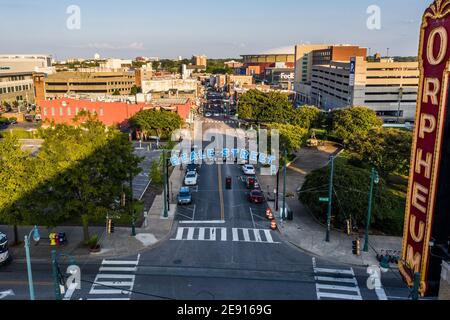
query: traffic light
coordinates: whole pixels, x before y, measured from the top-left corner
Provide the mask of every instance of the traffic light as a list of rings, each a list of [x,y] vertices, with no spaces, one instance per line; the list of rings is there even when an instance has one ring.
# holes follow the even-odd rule
[[[114,233],[114,221],[112,219],[108,219],[107,226],[107,230],[109,235],[110,234]]]
[[[359,256],[360,254],[360,241],[361,240],[357,239],[353,241],[353,244],[352,249],[353,247],[352,253],[355,255]]]

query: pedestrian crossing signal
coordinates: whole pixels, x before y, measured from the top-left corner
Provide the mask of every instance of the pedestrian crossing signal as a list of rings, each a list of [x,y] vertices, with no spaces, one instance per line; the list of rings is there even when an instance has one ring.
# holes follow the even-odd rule
[[[353,251],[352,249],[353,254],[359,256],[360,254],[360,240],[358,239],[353,241],[353,247],[352,245]]]
[[[107,226],[107,230],[109,235],[110,234],[114,233],[114,221],[112,219],[108,219]]]

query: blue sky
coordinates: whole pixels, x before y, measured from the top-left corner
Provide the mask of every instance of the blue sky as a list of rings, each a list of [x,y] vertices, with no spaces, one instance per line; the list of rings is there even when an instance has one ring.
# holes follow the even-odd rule
[[[171,58],[180,56],[189,57],[195,54],[205,54],[211,57],[237,57],[241,54],[257,53],[268,49],[302,43],[349,43],[371,48],[372,54],[376,51],[386,54],[386,48],[390,48],[390,55],[416,55],[421,15],[432,0],[240,0],[167,0],[163,1],[139,0],[0,0],[0,53],[49,53],[60,59],[71,57],[91,57],[97,52],[103,57],[116,57],[157,56]],[[366,12],[368,5],[378,5],[381,9],[381,30],[370,30],[365,26],[368,16]],[[68,5],[78,5],[81,10],[81,30],[67,30],[66,23],[69,16],[66,12]]]

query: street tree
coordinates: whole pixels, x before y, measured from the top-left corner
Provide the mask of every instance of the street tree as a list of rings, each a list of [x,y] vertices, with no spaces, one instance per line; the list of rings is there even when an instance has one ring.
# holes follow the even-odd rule
[[[289,123],[292,118],[294,110],[292,104],[286,94],[278,92],[273,92],[265,93],[258,90],[251,90],[243,94],[239,101],[239,118],[251,120],[260,123]]]
[[[373,129],[366,135],[356,138],[352,138],[349,143],[350,149],[361,162],[369,163],[377,168],[380,173],[386,177],[390,174],[408,175],[409,171],[412,142],[412,133],[408,131],[396,129]]]
[[[146,141],[150,135],[155,135],[159,137],[166,136],[170,136],[173,131],[180,128],[184,122],[179,115],[170,111],[151,109],[141,111],[134,115],[130,120],[130,124],[133,130],[138,130]]]
[[[357,106],[333,111],[332,116],[332,134],[343,141],[346,146],[351,139],[357,139],[360,137],[364,136],[372,129],[381,127],[383,123],[381,119],[377,117],[376,113],[372,109],[361,106]]]
[[[274,130],[278,130],[280,137],[280,146],[282,150],[286,149],[289,153],[293,151],[300,148],[305,142],[308,134],[308,130],[299,126],[286,124],[273,123],[267,126],[269,131]]]
[[[303,106],[299,108],[294,111],[293,115],[292,124],[297,125],[304,128],[310,129],[314,127],[318,127],[320,124],[321,117],[322,113],[321,113],[320,109],[314,106]]]

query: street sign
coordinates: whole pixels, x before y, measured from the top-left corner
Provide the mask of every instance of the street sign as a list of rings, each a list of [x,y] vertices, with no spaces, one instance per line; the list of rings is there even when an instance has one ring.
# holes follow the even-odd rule
[[[319,198],[319,201],[322,202],[329,202],[329,198],[326,198],[322,197],[324,198]]]

